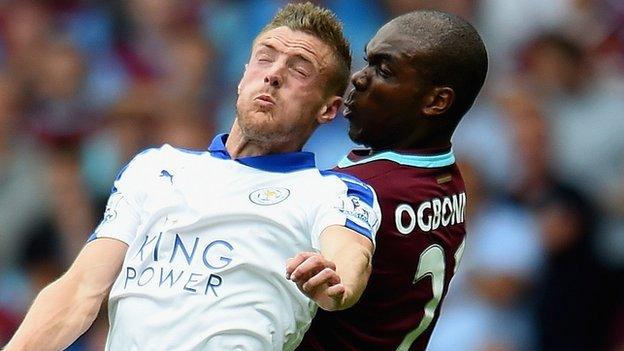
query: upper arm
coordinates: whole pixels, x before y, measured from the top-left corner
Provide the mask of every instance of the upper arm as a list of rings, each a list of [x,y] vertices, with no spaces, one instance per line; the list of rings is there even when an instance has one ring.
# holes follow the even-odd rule
[[[354,177],[342,173],[327,171],[321,173],[333,176],[334,182],[337,177],[338,182],[332,184],[335,186],[330,188],[333,192],[330,196],[328,201],[323,204],[316,213],[315,223],[312,231],[313,246],[317,248],[315,240],[321,241],[326,231],[343,230],[354,235],[358,235],[358,240],[362,237],[367,238],[374,246],[376,233],[379,228],[381,220],[381,213],[377,197],[373,188]],[[333,226],[338,226],[344,229],[330,228]]]
[[[127,245],[115,239],[99,239],[85,245],[69,269],[62,277],[46,287],[39,293],[21,325],[6,348],[13,350],[57,350],[64,349],[86,331],[96,317],[102,303],[119,272],[127,249]]]
[[[142,203],[146,195],[150,192],[149,187],[149,180],[157,176],[154,164],[161,159],[159,149],[148,149],[133,158],[126,166],[122,168],[114,182],[106,207],[103,218],[89,239],[89,242],[98,238],[113,238],[124,242],[130,244],[134,239],[141,221],[141,211]]]
[[[68,280],[87,290],[90,294],[105,294],[112,285],[120,272],[127,249],[128,245],[121,241],[109,238],[101,238],[93,241],[86,244],[62,279]]]
[[[343,226],[334,225],[326,228],[321,234],[320,240],[321,244],[321,253],[326,257],[332,260],[334,260],[349,251],[354,251],[362,253],[369,258],[369,264],[374,250],[372,239],[360,233]]]

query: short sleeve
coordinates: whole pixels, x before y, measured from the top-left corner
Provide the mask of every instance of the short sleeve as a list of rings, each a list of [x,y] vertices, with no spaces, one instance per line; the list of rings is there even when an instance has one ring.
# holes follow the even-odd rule
[[[312,240],[312,244],[316,249],[320,249],[320,245],[319,238],[324,229],[332,225],[339,225],[344,226],[368,238],[375,244],[375,236],[381,222],[381,213],[377,198],[373,188],[353,176],[331,171],[323,171],[323,175],[339,178],[340,184],[339,189],[328,202],[321,205],[316,215],[316,219],[312,231],[313,235]]]
[[[89,241],[104,237],[117,239],[130,245],[136,236],[137,230],[141,223],[141,219],[140,204],[145,193],[144,186],[142,180],[146,171],[149,155],[154,153],[156,149],[148,149],[134,157],[126,166],[121,169],[114,182],[106,207],[102,220],[88,240]]]

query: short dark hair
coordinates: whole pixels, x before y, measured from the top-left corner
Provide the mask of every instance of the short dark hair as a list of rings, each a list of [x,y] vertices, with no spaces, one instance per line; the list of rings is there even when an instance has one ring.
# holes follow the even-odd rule
[[[328,83],[331,93],[339,96],[343,95],[348,85],[349,81],[351,62],[351,57],[350,46],[344,35],[342,24],[338,19],[334,13],[329,10],[317,6],[309,2],[304,3],[288,4],[277,13],[270,23],[266,25],[258,36],[262,35],[265,32],[283,26],[287,27],[294,31],[299,31],[308,33],[318,38],[330,47],[337,62],[334,74],[330,74]]]
[[[484,83],[488,67],[488,58],[485,46],[479,34],[471,24],[456,15],[434,10],[419,10],[402,15],[392,20],[404,34],[414,38],[422,56],[418,66],[428,83],[433,86],[449,86],[455,91],[455,100],[447,113],[458,120],[470,109]]]

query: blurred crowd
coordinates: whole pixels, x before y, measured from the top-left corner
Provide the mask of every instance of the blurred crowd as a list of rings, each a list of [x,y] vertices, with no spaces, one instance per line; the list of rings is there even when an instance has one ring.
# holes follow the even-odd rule
[[[342,20],[354,54],[354,69],[361,67],[364,45],[387,19],[417,8],[436,8],[457,14],[473,22],[486,42],[491,58],[489,76],[479,100],[460,125],[452,143],[468,185],[468,236],[464,259],[453,281],[429,350],[504,351],[541,350],[624,350],[624,71],[624,0],[328,0],[315,2],[333,9]],[[237,85],[254,37],[285,1],[273,0],[0,0],[0,347],[10,338],[37,292],[65,270],[100,220],[115,174],[137,152],[166,142],[177,147],[205,149],[215,133],[227,131],[233,120]],[[340,116],[333,124],[322,126],[305,148],[316,152],[319,167],[330,168],[353,146],[346,136],[346,122]],[[106,306],[92,328],[68,350],[102,350],[107,329]]]

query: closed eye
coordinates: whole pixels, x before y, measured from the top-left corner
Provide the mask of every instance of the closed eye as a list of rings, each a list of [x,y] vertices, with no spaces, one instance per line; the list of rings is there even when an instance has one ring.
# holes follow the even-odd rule
[[[265,54],[261,54],[257,56],[257,61],[262,62],[272,62],[273,60],[269,55]]]
[[[304,69],[295,67],[295,68],[292,69],[300,76],[305,78],[309,76],[308,72],[305,70]]]
[[[393,75],[392,71],[388,68],[386,63],[382,61],[384,61],[384,59],[377,56],[374,56],[371,60],[371,62],[369,62],[369,58],[365,55],[363,59],[369,66],[374,67],[376,72],[382,77],[384,78],[388,78],[392,76]]]
[[[381,64],[377,66],[377,70],[382,77],[387,78],[391,77],[392,75],[392,71],[387,68],[384,64]]]

